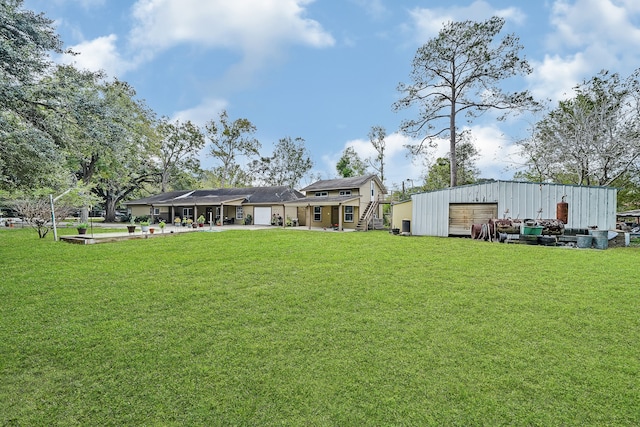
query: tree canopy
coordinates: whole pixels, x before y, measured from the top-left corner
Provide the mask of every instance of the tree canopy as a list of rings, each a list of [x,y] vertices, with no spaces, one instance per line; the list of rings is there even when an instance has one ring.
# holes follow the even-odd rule
[[[471,141],[458,142],[458,155],[456,156],[458,173],[458,183],[461,185],[471,184],[477,181],[480,172],[476,166],[475,161],[479,154],[478,151]],[[429,168],[425,180],[425,190],[434,190],[450,187],[450,158],[444,157],[438,157],[435,161]]]
[[[156,129],[159,141],[157,148],[158,163],[161,176],[161,191],[166,192],[172,177],[179,178],[185,170],[196,172],[200,169],[200,162],[198,158],[199,151],[204,147],[205,143],[204,136],[200,129],[190,121],[182,122],[178,120],[171,122],[168,118],[163,117],[158,124]]]
[[[341,157],[336,164],[336,169],[339,175],[344,178],[365,175],[367,170],[367,165],[360,157],[353,147],[349,145],[343,152]]]
[[[210,155],[221,163],[216,169],[219,176],[221,187],[234,186],[234,177],[242,175],[240,166],[238,162],[238,156],[250,157],[259,156],[259,151],[261,147],[261,143],[253,136],[256,131],[256,127],[247,119],[241,117],[231,122],[225,109],[219,115],[219,120],[209,120],[205,125],[206,136],[211,143]]]
[[[286,137],[279,140],[274,149],[272,156],[268,157],[262,157],[258,160],[254,160],[250,166],[255,181],[272,186],[280,186],[285,185],[291,188],[299,184],[300,180],[312,169],[313,163],[305,146],[305,140],[299,137],[294,140],[290,137]]]
[[[53,27],[53,21],[40,14],[23,9],[23,0],[8,0],[0,2],[0,141],[0,189],[11,190],[49,185],[51,181],[64,174],[60,165],[62,157],[55,147],[50,126],[48,126],[46,112],[60,106],[55,88],[51,87],[45,89],[40,83],[41,79],[49,73],[53,67],[49,54],[52,52],[63,53],[63,44]]]
[[[381,126],[377,125],[372,127],[368,135],[371,144],[376,151],[376,155],[366,161],[380,176],[381,181],[385,182],[384,168],[385,164],[386,134],[386,129]]]
[[[521,153],[525,158],[527,167],[524,175],[536,181],[551,180],[557,182],[581,185],[611,185],[628,173],[637,171],[640,165],[640,145],[638,141],[640,134],[640,85],[639,80],[640,70],[636,70],[630,77],[623,79],[617,74],[604,71],[577,86],[576,94],[573,98],[559,102],[558,106],[534,126],[532,137],[519,143]]]

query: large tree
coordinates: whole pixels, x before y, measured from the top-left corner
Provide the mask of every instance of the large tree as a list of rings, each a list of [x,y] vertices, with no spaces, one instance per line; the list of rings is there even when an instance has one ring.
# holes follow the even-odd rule
[[[482,22],[467,21],[447,23],[437,36],[418,49],[412,64],[411,84],[402,83],[397,87],[403,96],[392,105],[396,111],[418,105],[418,118],[403,120],[401,130],[407,135],[421,139],[420,143],[407,146],[411,153],[417,156],[441,138],[449,138],[450,168],[450,186],[458,185],[456,153],[458,128],[457,120],[459,115],[464,114],[470,119],[489,110],[501,110],[505,113],[535,106],[535,102],[527,91],[508,93],[498,86],[503,80],[532,71],[528,63],[520,54],[522,48],[516,35],[510,34],[495,42],[505,22],[503,18],[494,17]]]
[[[45,16],[23,9],[23,0],[6,0],[0,2],[0,141],[0,187],[11,191],[22,188],[32,188],[50,184],[59,177],[65,175],[60,166],[63,162],[50,134],[46,112],[61,107],[60,103],[56,101],[55,90],[43,95],[40,85],[40,80],[49,73],[52,67],[50,52],[63,53],[62,42],[54,30],[52,21]]]
[[[119,80],[105,81],[102,74],[97,73],[81,72],[70,66],[58,67],[52,78],[44,80],[45,86],[58,87],[59,98],[68,111],[64,114],[51,114],[48,120],[55,124],[59,138],[58,146],[65,155],[67,168],[74,172],[79,182],[92,187],[95,194],[99,195],[106,211],[107,220],[115,219],[115,207],[122,199],[140,188],[142,184],[156,181],[161,174],[151,160],[154,153],[153,113],[143,101],[136,99],[135,90],[128,84]],[[83,217],[88,213],[85,208]]]
[[[102,120],[105,130],[94,143],[103,147],[96,147],[92,154],[92,158],[98,161],[93,171],[94,175],[89,182],[94,183],[95,193],[99,195],[105,209],[105,220],[110,221],[115,220],[115,210],[118,204],[130,195],[141,192],[145,185],[160,182],[161,170],[156,164],[154,114],[143,101],[136,98],[135,90],[125,82],[116,81],[107,84],[102,88],[104,92],[103,115],[97,116]]]
[[[172,176],[179,180],[182,176],[183,172],[188,171],[197,172],[200,167],[200,162],[198,156],[199,151],[203,148],[205,143],[204,136],[198,127],[189,121],[181,122],[178,120],[171,122],[164,116],[160,121],[156,130],[159,138],[158,153],[159,168],[161,173],[161,191],[166,192],[168,188],[169,182]]]
[[[262,144],[252,135],[256,132],[256,128],[248,119],[240,118],[231,122],[225,109],[219,115],[218,121],[212,120],[208,121],[205,125],[206,136],[211,143],[210,155],[216,159],[221,163],[215,170],[219,174],[221,187],[229,187],[233,182],[234,176],[238,175],[240,167],[238,161],[239,156],[249,157],[258,156]]]
[[[254,179],[260,183],[273,186],[280,186],[284,185],[294,188],[311,169],[313,167],[313,163],[305,146],[305,139],[298,137],[295,140],[290,137],[286,137],[279,140],[274,149],[272,156],[266,157],[262,157],[258,160],[254,160],[250,166]]]
[[[336,169],[339,175],[344,178],[359,176],[366,174],[367,168],[367,164],[360,157],[353,147],[349,146],[344,150],[342,155],[336,165]]]
[[[640,134],[640,69],[626,79],[621,79],[619,75],[603,72],[576,87],[576,94],[573,98],[563,101],[543,119],[534,126],[532,137],[519,143],[521,152],[527,163],[527,170],[521,175],[537,181],[551,180],[557,182],[584,185],[613,185],[619,178],[626,182],[625,174],[636,171],[640,165],[640,145],[638,141]]]
[[[385,180],[384,170],[385,162],[385,155],[386,143],[385,139],[386,135],[386,129],[381,126],[373,126],[368,135],[370,142],[376,151],[376,155],[374,157],[367,159],[367,163],[377,172],[379,173],[381,181]]]

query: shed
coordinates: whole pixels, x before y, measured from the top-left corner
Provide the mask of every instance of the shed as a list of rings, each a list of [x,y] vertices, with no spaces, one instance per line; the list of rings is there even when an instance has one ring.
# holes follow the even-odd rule
[[[492,218],[534,219],[538,218],[547,219],[556,218],[557,204],[563,200],[568,203],[568,221],[565,227],[569,229],[585,229],[596,225],[600,229],[615,229],[616,219],[617,188],[509,181],[492,181],[483,183],[455,187],[412,195],[412,234],[434,236],[469,236],[472,223],[485,223]]]

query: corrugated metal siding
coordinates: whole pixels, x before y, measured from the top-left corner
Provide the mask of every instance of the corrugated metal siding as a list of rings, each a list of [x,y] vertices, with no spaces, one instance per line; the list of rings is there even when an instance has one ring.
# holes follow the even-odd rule
[[[586,228],[590,226],[597,226],[601,229],[615,229],[617,189],[608,187],[593,187],[553,184],[544,184],[507,181],[497,181],[487,183],[472,185],[413,195],[412,235],[448,236],[449,203],[498,203],[498,216],[523,219],[540,217],[544,219],[556,218],[556,205],[565,196],[565,200],[569,205],[569,214],[567,228]]]
[[[435,192],[412,195],[413,206],[412,223],[412,234],[417,235],[444,236],[448,236],[449,210],[449,191],[439,191]]]

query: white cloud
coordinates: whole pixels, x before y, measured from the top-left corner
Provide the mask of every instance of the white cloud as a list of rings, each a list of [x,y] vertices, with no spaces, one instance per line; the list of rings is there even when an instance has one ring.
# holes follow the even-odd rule
[[[217,119],[221,111],[227,108],[228,103],[225,99],[208,98],[203,100],[200,104],[192,108],[176,112],[171,119],[184,122],[188,120],[196,125],[201,127],[205,125],[205,123],[213,119]]]
[[[473,137],[473,143],[480,153],[475,165],[480,169],[482,178],[505,179],[511,179],[513,169],[523,164],[516,145],[505,137],[503,131],[495,125],[485,125],[468,127]],[[412,180],[415,186],[421,185],[427,168],[420,159],[413,159],[409,157],[405,145],[418,143],[418,141],[399,133],[394,133],[386,136],[385,165],[385,183],[390,189],[394,184],[397,188],[401,187],[403,181]],[[332,178],[338,175],[334,168],[346,147],[353,147],[358,154],[363,160],[377,154],[368,139],[354,139],[346,142],[341,151],[323,156],[322,161],[324,168],[323,178]],[[435,147],[430,149],[425,158],[430,163],[439,157],[447,157],[449,150],[449,141],[443,139],[438,141]]]
[[[333,45],[335,41],[331,35],[324,30],[318,22],[305,17],[305,6],[311,0],[247,0],[243,1],[211,0],[204,2],[200,0],[138,0],[133,9],[133,15],[139,24],[131,33],[132,46],[149,49],[155,51],[169,48],[184,43],[195,43],[212,48],[240,49],[246,55],[258,56],[263,58],[276,54],[283,45],[298,44],[314,47],[325,47]]]
[[[568,47],[579,48],[596,44],[608,45],[618,51],[634,48],[640,41],[640,29],[631,22],[635,19],[632,14],[640,12],[640,7],[629,4],[615,4],[610,0],[580,0],[570,3],[565,0],[558,0],[553,4],[551,22],[556,29],[555,33],[552,38],[552,44],[562,47]]]
[[[640,54],[636,47],[640,42],[640,28],[634,24],[640,17],[640,4],[635,1],[620,0],[614,3],[610,0],[578,0],[571,2],[564,0],[557,0],[552,4],[550,22],[555,30],[547,37],[547,53],[542,61],[532,61],[534,72],[528,79],[535,96],[539,98],[549,98],[555,101],[573,96],[573,88],[582,81],[590,78],[605,69],[624,74],[631,73],[640,61]]]
[[[105,70],[109,76],[118,76],[135,66],[123,59],[119,53],[116,46],[117,36],[113,34],[97,38],[93,40],[83,42],[69,47],[73,51],[79,53],[79,55],[71,56],[67,55],[62,57],[62,62],[67,63],[73,63],[77,68],[94,71]]]
[[[507,20],[520,24],[525,20],[525,16],[521,10],[515,7],[511,7],[502,9],[495,9],[490,4],[483,0],[476,0],[467,7],[452,6],[447,8],[415,8],[410,12],[417,36],[418,41],[422,43],[431,38],[437,35],[445,23],[458,21],[473,20],[475,21],[488,19],[494,16],[499,16]]]
[[[548,99],[552,100],[554,104],[559,100],[570,98],[574,95],[573,87],[587,74],[592,66],[581,52],[574,55],[569,55],[565,57],[561,57],[558,55],[545,55],[543,62],[538,62],[532,61],[533,73],[527,77],[531,84],[533,96],[537,99]]]
[[[407,155],[407,150],[403,147],[408,144],[415,143],[412,139],[399,133],[394,133],[386,136],[385,141],[385,184],[389,187],[395,184],[400,186],[400,183],[408,178],[413,179],[416,185],[419,183],[422,170],[422,166],[412,161]],[[322,175],[329,179],[337,176],[336,165],[338,161],[347,147],[353,147],[360,158],[364,160],[378,155],[368,139],[354,139],[346,142],[341,150],[338,152],[331,153],[322,157],[322,163],[326,172]]]
[[[506,179],[507,169],[511,169],[523,163],[521,162],[517,146],[512,142],[506,139],[502,130],[496,126],[474,126],[470,128],[474,145],[480,154],[476,162],[476,166],[480,169],[482,178],[502,179]]]
[[[53,0],[55,4],[61,5],[65,3],[76,3],[83,7],[85,9],[90,9],[95,7],[102,6],[104,5],[106,0]]]
[[[368,14],[375,19],[380,19],[384,17],[388,13],[388,9],[383,4],[382,0],[351,0],[360,7],[364,8],[367,13]]]

